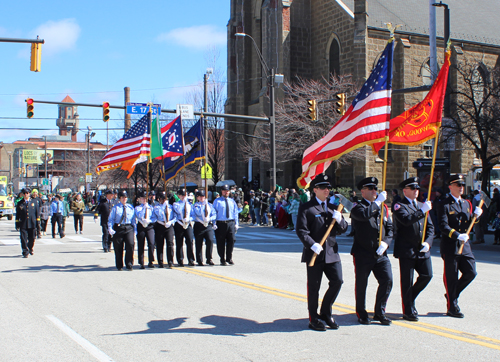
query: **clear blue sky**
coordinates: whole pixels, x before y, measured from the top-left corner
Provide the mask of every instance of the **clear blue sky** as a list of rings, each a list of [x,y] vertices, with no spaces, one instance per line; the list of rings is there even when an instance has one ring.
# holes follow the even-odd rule
[[[38,1],[3,1],[0,16],[0,37],[21,38],[43,38],[41,72],[30,72],[30,44],[0,43],[0,128],[56,128],[57,105],[35,104],[35,118],[27,120],[25,98],[30,97],[36,100],[60,101],[68,94],[78,103],[101,103],[108,100],[112,105],[124,105],[124,87],[131,87],[131,102],[143,103],[153,101],[161,104],[163,108],[174,108],[179,103],[185,103],[189,98],[188,94],[202,85],[203,75],[209,64],[209,48],[214,47],[220,52],[217,68],[224,69],[226,65],[226,27],[230,13],[230,0],[190,1],[156,0],[60,1],[56,0]],[[80,125],[79,140],[83,140],[87,127],[105,128],[100,108],[79,107]],[[10,142],[36,135],[56,134],[56,131],[29,131],[0,129],[1,141]],[[123,127],[124,111],[111,109],[110,128]],[[96,141],[106,142],[106,131],[97,131]],[[121,136],[123,132],[115,132],[114,136]]]

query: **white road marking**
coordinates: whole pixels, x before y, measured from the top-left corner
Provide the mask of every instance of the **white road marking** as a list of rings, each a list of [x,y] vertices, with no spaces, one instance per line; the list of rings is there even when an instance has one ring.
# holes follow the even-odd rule
[[[0,243],[7,246],[18,245],[20,245],[20,239],[14,240],[16,239],[0,239]]]
[[[86,350],[99,361],[104,362],[115,362],[111,358],[104,353],[91,343],[77,333],[76,332],[53,315],[47,315],[46,317],[53,323],[62,331]]]
[[[91,241],[96,241],[92,239],[91,239],[81,236],[70,236],[66,235],[66,238],[76,241],[86,242]]]

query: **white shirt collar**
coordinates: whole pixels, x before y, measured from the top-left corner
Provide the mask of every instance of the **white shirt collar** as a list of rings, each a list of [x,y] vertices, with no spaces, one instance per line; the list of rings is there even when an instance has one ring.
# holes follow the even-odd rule
[[[450,193],[450,195],[454,198],[457,203],[459,203],[459,202],[461,199],[461,197],[457,198]]]
[[[322,201],[316,196],[316,199],[320,206],[322,203],[325,203],[326,206],[327,200],[323,201]]]
[[[413,204],[413,201],[417,202],[416,201],[416,199],[414,200],[412,200],[405,195],[405,198],[411,203],[409,204]]]
[[[365,202],[366,201],[370,206],[372,202],[364,198]]]

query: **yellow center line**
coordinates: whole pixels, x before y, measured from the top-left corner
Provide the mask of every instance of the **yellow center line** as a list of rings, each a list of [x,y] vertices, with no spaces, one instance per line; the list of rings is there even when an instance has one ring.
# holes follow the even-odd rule
[[[394,320],[393,324],[403,327],[420,331],[481,346],[493,349],[500,350],[500,340],[495,339],[439,326],[421,322],[418,323]],[[307,302],[307,296],[305,295],[262,285],[221,275],[205,271],[198,269],[173,267],[173,269],[215,280],[234,285],[239,286],[273,295],[303,302]],[[347,305],[335,303],[333,309],[346,313],[352,313],[356,310],[354,307]]]

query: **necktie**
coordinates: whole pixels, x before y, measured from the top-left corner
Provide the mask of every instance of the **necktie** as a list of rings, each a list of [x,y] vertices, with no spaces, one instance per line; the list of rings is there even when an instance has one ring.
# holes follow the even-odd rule
[[[325,209],[325,204],[323,201],[321,204],[323,211],[327,211]]]
[[[123,211],[121,219],[119,224],[122,224],[126,218],[126,210],[125,205],[122,204],[123,208]]]
[[[208,218],[209,215],[208,204],[207,202],[205,205],[205,218]]]
[[[226,219],[230,220],[228,219],[230,218],[229,205],[228,200],[229,199],[225,198],[226,214]]]
[[[415,200],[412,201],[414,202],[412,202],[414,207],[417,208],[417,204]]]
[[[165,202],[165,222],[168,222],[169,220],[169,215],[168,204],[169,203]]]

